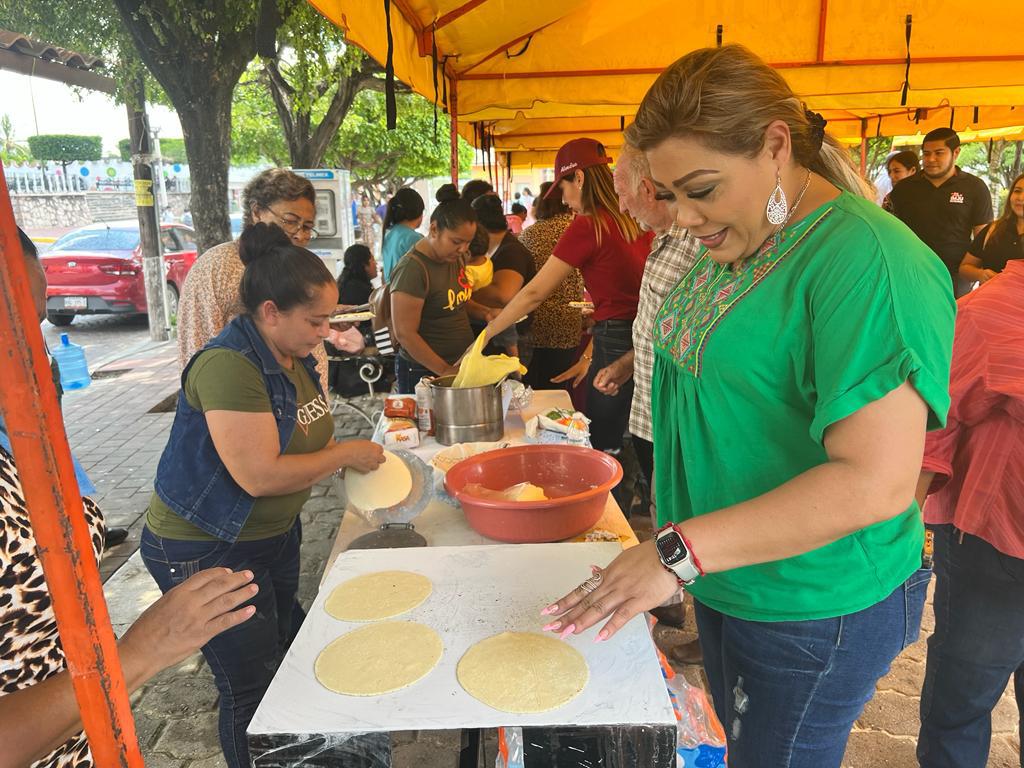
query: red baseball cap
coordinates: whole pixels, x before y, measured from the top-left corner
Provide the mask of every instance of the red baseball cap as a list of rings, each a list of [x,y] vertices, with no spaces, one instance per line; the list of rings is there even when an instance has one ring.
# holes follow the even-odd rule
[[[555,163],[555,180],[544,197],[551,197],[559,191],[559,182],[576,170],[612,162],[612,158],[605,154],[603,146],[595,140],[590,138],[577,138],[566,143],[558,151]]]

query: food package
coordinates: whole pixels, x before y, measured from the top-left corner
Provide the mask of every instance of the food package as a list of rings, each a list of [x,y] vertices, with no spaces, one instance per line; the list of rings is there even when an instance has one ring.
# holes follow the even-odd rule
[[[392,418],[384,417],[382,442],[385,447],[406,448],[413,448],[418,447],[420,439],[417,422],[411,418]]]
[[[541,413],[527,421],[525,427],[526,436],[531,442],[544,443],[563,443],[573,445],[589,446],[590,433],[589,428],[590,420],[581,413],[567,409],[553,409]]]
[[[456,388],[469,388],[495,385],[504,378],[513,373],[525,374],[527,370],[520,362],[517,357],[510,357],[504,354],[485,356],[483,350],[486,344],[485,333],[481,333],[460,363],[459,370],[452,384]]]
[[[415,420],[417,417],[417,403],[415,395],[389,395],[385,397],[384,408],[384,416],[391,418],[407,418]]]

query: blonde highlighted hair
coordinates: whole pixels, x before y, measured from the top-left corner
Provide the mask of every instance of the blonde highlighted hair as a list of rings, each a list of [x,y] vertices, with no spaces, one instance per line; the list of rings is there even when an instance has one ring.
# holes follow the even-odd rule
[[[619,210],[618,197],[614,191],[613,174],[607,165],[602,164],[583,168],[584,180],[582,191],[582,211],[593,219],[596,243],[600,246],[603,232],[607,230],[607,222],[601,212],[607,213],[614,222],[626,242],[633,242],[640,236],[640,228],[636,221],[630,216]]]
[[[748,49],[735,43],[720,47],[696,50],[680,58],[661,74],[644,97],[633,124],[626,130],[626,141],[644,152],[671,138],[694,138],[710,149],[728,154],[754,157],[764,146],[766,128],[774,121],[783,120],[789,127],[794,162],[820,175],[839,188],[869,199],[874,199],[874,187],[858,174],[844,148],[826,133],[819,148],[803,102],[793,92],[782,76]]]

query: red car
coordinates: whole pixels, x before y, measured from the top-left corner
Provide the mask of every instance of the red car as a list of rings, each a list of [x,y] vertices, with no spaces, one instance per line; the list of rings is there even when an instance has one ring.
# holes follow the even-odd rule
[[[55,326],[68,326],[78,314],[145,314],[147,310],[138,221],[119,221],[88,225],[62,236],[40,257],[47,276],[47,319]],[[176,315],[179,295],[186,275],[198,256],[194,230],[179,224],[161,224],[161,239],[165,265],[166,298],[170,315]]]

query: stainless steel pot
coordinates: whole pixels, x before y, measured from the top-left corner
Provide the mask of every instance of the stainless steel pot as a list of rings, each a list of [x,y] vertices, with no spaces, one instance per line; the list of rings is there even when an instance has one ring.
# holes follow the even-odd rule
[[[464,442],[497,441],[504,436],[504,425],[501,382],[491,386],[467,388],[453,388],[454,375],[434,379],[430,384],[436,440],[446,446]]]

